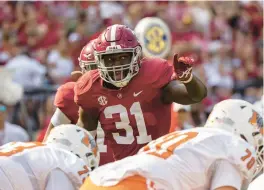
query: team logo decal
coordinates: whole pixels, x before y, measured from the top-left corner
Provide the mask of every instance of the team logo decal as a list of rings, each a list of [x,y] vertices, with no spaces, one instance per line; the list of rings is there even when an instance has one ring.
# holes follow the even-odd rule
[[[84,57],[88,59],[92,59],[92,54],[83,54]]]
[[[250,119],[249,118],[249,123],[253,125],[257,126],[261,133],[262,135],[263,133],[263,118],[259,115],[261,114],[259,114],[255,111],[253,111],[253,113]]]
[[[100,96],[98,99],[98,103],[103,106],[107,104],[108,102],[107,98],[104,96]]]
[[[118,99],[122,99],[122,97],[123,97],[121,93],[118,93],[117,96]]]

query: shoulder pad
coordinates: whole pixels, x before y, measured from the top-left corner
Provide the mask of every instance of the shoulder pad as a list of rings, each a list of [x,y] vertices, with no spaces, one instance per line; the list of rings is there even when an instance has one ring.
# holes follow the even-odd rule
[[[174,73],[174,70],[172,65],[168,63],[168,61],[164,59],[158,58],[144,58],[142,61],[140,71],[142,76],[144,76],[150,85],[151,84],[155,84],[156,87],[161,87],[171,81]]]
[[[64,84],[59,87],[56,93],[55,97],[54,104],[56,107],[60,107],[64,102],[65,101],[70,101],[68,100],[73,101],[74,99],[74,90],[75,82],[68,82]]]

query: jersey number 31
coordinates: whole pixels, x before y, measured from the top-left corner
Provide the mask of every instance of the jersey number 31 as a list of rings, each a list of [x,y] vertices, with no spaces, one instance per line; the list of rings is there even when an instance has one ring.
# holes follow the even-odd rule
[[[110,106],[105,108],[104,113],[105,117],[109,119],[113,118],[113,114],[119,114],[120,116],[120,122],[115,122],[116,128],[119,129],[124,129],[126,132],[126,136],[122,136],[118,133],[113,133],[113,137],[118,144],[131,144],[134,142],[135,138],[133,134],[133,129],[131,125],[130,126],[130,122],[128,114],[128,110],[123,105],[119,104],[119,105]],[[144,144],[150,142],[152,139],[151,135],[148,135],[147,132],[146,126],[143,115],[141,107],[139,102],[134,102],[130,108],[129,111],[131,115],[134,115],[136,122],[137,127],[139,134],[136,138],[137,144]]]

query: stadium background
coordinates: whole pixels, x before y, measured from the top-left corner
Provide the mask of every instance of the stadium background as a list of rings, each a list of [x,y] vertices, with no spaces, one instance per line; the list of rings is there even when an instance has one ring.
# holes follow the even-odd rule
[[[7,106],[8,118],[9,122],[16,124],[26,129],[32,139],[38,137],[41,141],[41,135],[47,126],[54,111],[53,100],[57,87],[69,80],[70,73],[74,70],[79,70],[78,56],[83,46],[90,40],[94,38],[109,25],[116,24],[124,24],[133,29],[142,18],[153,16],[162,18],[168,25],[172,34],[172,43],[171,54],[167,57],[170,61],[174,53],[191,56],[196,60],[194,71],[197,76],[205,82],[208,88],[208,97],[198,104],[190,106],[175,105],[173,109],[172,130],[201,126],[204,122],[215,103],[228,98],[239,98],[254,103],[260,100],[263,94],[263,1],[203,2],[182,1],[174,2],[170,1],[150,2],[83,2],[52,1],[46,2],[1,2],[0,4],[0,62],[1,68],[12,70],[13,81],[22,86],[24,91],[23,98],[18,102],[10,104],[1,100]],[[4,84],[3,74],[0,83]]]

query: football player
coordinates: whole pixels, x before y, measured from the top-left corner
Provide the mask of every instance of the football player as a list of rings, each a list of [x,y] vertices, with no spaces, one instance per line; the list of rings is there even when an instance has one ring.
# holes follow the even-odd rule
[[[264,186],[264,175],[263,173],[255,179],[252,183],[250,183],[248,190],[262,190]]]
[[[88,131],[74,125],[69,124],[67,125],[62,125],[52,129],[45,143],[35,142],[30,142],[26,143],[20,142],[10,143],[0,147],[0,189],[3,190],[37,190],[35,189],[56,190],[60,189],[67,190],[77,190],[91,171],[98,166],[99,160],[99,155],[95,141]]]
[[[78,111],[79,107],[75,104],[74,99],[74,87],[75,83],[82,74],[88,71],[93,70],[97,68],[97,64],[95,62],[94,58],[94,54],[92,46],[95,40],[93,40],[83,47],[79,57],[79,64],[83,73],[77,72],[73,73],[73,77],[75,82],[68,82],[64,84],[59,87],[56,93],[54,104],[57,108],[51,119],[51,121],[47,130],[44,140],[46,139],[49,133],[52,128],[62,124],[76,124],[79,118]],[[111,151],[106,144],[104,134],[104,132],[99,125],[97,132],[97,143],[99,150],[101,154],[100,165],[110,162],[114,160]]]
[[[98,70],[91,71],[83,75],[78,81],[75,86],[75,102],[81,107],[80,112],[80,123],[95,136],[98,123],[100,121],[102,128],[105,132],[107,140],[111,146],[115,159],[118,160],[127,156],[136,154],[138,150],[149,142],[169,132],[171,103],[176,102],[182,104],[190,104],[200,102],[206,95],[206,87],[197,77],[192,74],[192,68],[193,60],[187,57],[182,57],[178,59],[177,55],[174,56],[174,67],[165,60],[158,58],[141,58],[142,51],[141,47],[133,31],[124,25],[114,25],[107,28],[98,38],[94,44],[95,56],[96,63],[98,64]],[[174,80],[176,71],[178,81]],[[178,84],[179,80],[184,84]]]
[[[87,190],[91,189],[96,190],[119,190],[123,189],[130,190],[134,189],[141,190],[152,190],[156,189],[169,190],[203,190],[207,189],[214,190],[240,190],[243,184],[246,186],[251,179],[261,171],[263,160],[261,153],[263,153],[263,136],[260,129],[263,128],[262,118],[254,109],[253,105],[247,102],[240,100],[228,100],[220,102],[216,105],[206,123],[204,128],[197,128],[170,133],[149,143],[148,145],[141,149],[137,155],[131,156],[107,165],[100,167],[93,171],[80,190]]]

